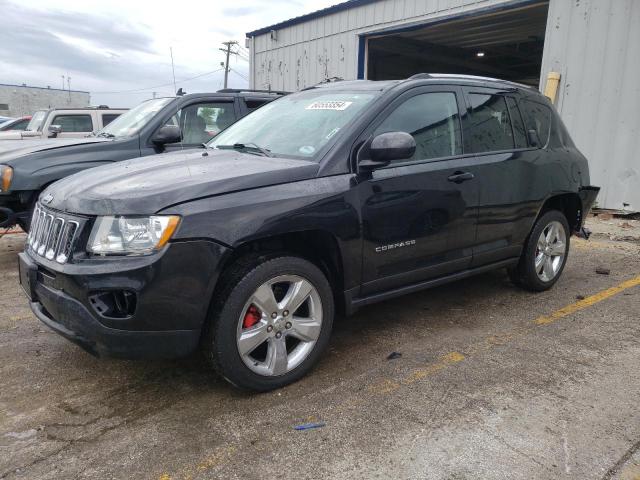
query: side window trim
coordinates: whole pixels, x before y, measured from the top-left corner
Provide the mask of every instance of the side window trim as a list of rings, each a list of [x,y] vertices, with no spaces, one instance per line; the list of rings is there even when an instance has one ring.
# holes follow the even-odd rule
[[[531,147],[528,137],[526,133],[526,124],[524,120],[524,117],[520,109],[519,102],[517,97],[513,95],[505,95],[505,98],[512,99],[515,105],[515,113],[519,115],[520,119],[525,130],[525,141],[527,145],[526,147],[518,147],[514,148],[514,151],[523,151],[528,150],[535,149],[535,147]],[[514,117],[514,113],[508,101],[507,102],[507,107],[511,121],[511,125],[513,134],[514,142],[516,138],[515,126]]]
[[[387,118],[392,113],[402,104],[409,99],[419,95],[431,93],[451,93],[455,95],[458,112],[458,126],[460,135],[462,150],[462,154],[426,159],[409,160],[401,162],[395,162],[385,167],[380,168],[380,170],[391,169],[406,166],[416,165],[439,162],[470,156],[464,153],[464,141],[461,115],[464,113],[464,104],[462,100],[462,92],[459,86],[455,85],[435,85],[433,86],[417,86],[403,92],[392,100],[371,122],[358,137],[354,145],[360,145],[370,137],[373,133]]]

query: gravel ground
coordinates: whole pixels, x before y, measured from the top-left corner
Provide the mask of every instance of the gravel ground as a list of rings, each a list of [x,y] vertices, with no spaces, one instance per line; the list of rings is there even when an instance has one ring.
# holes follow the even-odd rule
[[[640,222],[615,219],[589,221],[595,236],[588,242],[574,238],[568,265],[560,282],[551,292],[531,294],[511,286],[502,270],[369,307],[336,324],[329,351],[316,369],[301,381],[280,391],[259,395],[241,393],[214,376],[195,358],[171,362],[137,362],[97,359],[50,331],[33,317],[18,283],[16,263],[25,235],[13,232],[0,241],[0,479],[262,479],[275,476],[284,479],[333,478],[456,479],[640,479],[640,321]],[[325,427],[299,432],[292,427],[310,421],[324,421]],[[598,267],[610,268],[610,275],[596,274]],[[386,360],[391,351],[403,354],[398,359]]]

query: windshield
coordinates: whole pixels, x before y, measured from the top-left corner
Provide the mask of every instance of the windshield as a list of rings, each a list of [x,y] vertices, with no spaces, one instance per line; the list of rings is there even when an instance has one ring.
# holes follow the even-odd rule
[[[33,115],[29,123],[26,128],[27,131],[39,131],[46,117],[47,111],[42,110],[40,111],[36,111]]]
[[[268,152],[272,156],[279,156],[308,159],[316,158],[318,154],[378,93],[370,92],[361,92],[329,91],[322,89],[315,89],[283,97],[260,108],[237,122],[218,135],[207,146],[215,148],[243,148],[244,146]]]
[[[123,137],[135,135],[141,129],[164,107],[175,98],[160,98],[143,102],[125,113],[121,115],[99,131],[97,132],[96,136],[117,137]]]

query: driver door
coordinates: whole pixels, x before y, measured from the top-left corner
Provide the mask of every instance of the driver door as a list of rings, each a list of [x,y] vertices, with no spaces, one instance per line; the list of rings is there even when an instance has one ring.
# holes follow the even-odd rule
[[[393,162],[388,166],[374,171],[359,185],[363,228],[363,282],[361,295],[372,294],[442,276],[468,268],[471,262],[476,232],[479,190],[475,175],[474,157],[463,155],[460,112],[464,112],[462,92],[455,86],[418,87],[406,92],[393,102],[381,116],[381,120],[368,132],[367,136],[393,131],[409,132],[414,138],[418,147],[412,158]]]

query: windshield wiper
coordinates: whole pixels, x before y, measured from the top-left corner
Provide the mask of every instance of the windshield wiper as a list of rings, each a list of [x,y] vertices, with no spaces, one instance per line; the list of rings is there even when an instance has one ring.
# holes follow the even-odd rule
[[[107,132],[101,132],[96,135],[98,137],[112,138],[115,138],[115,135]]]
[[[221,149],[232,149],[240,151],[246,151],[249,153],[257,153],[269,157],[274,157],[269,150],[259,146],[257,144],[250,142],[245,143],[236,143],[232,145],[217,145],[216,148]]]

